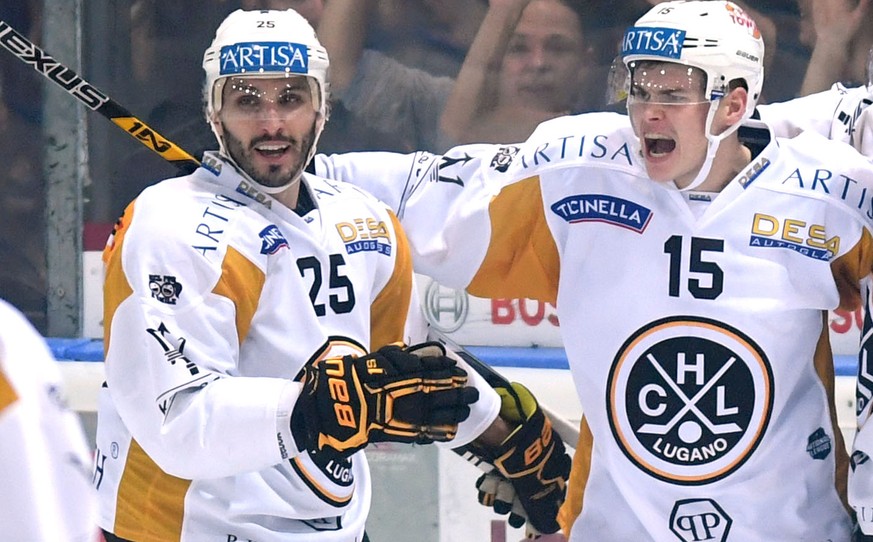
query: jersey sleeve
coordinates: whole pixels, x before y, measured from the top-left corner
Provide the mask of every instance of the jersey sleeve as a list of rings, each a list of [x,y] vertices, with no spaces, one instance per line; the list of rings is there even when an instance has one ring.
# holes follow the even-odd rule
[[[387,281],[371,304],[371,338],[370,351],[375,350],[390,343],[399,342],[410,344],[412,337],[418,336],[420,332],[415,330],[416,321],[412,317],[411,303],[413,292],[413,272],[412,259],[407,240],[402,228],[395,215],[389,212],[392,228],[396,241],[394,245],[395,249],[394,266]]]
[[[825,91],[783,102],[759,106],[758,111],[762,119],[773,128],[775,134],[780,137],[794,137],[804,132],[814,132],[830,139],[847,143],[869,158],[873,156],[873,124],[870,120],[871,112],[867,109],[873,101],[873,93],[865,87],[846,88],[837,82],[833,87]]]
[[[526,297],[553,301],[556,293],[557,252],[545,219],[538,175],[518,166],[516,157],[525,149],[536,149],[537,140],[533,139],[519,146],[480,144],[458,146],[441,155],[420,152],[411,154],[377,153],[356,153],[316,157],[316,172],[320,175],[350,182],[362,187],[389,205],[397,214],[409,239],[416,272],[429,276],[447,286],[467,289],[471,294],[483,297]]]
[[[162,216],[137,214],[137,200],[126,211],[105,254],[104,304],[106,380],[113,403],[134,439],[166,473],[185,479],[228,476],[239,472],[260,470],[281,462],[291,447],[281,441],[290,442],[290,412],[299,393],[299,385],[283,378],[238,376],[239,348],[254,317],[265,278],[263,270],[232,247],[216,259],[190,258],[189,248],[174,234],[173,211],[151,201]]]
[[[4,480],[0,493],[0,520],[5,538],[12,540],[97,540],[96,515],[96,501],[89,474],[90,459],[81,426],[75,414],[65,406],[60,370],[41,338],[19,312],[0,300],[0,479]]]

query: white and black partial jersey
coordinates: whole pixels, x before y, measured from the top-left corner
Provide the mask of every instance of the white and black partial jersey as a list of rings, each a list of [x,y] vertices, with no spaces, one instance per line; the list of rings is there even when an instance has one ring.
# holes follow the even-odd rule
[[[97,507],[96,496],[90,484],[90,454],[80,422],[75,412],[67,407],[62,375],[57,363],[40,335],[19,311],[0,299],[0,481],[0,531],[4,540],[35,542],[96,542],[101,539],[96,522]]]
[[[263,542],[360,542],[370,504],[371,486],[364,452],[345,458],[322,451],[298,450],[290,430],[290,418],[302,386],[295,379],[305,364],[317,358],[364,353],[394,341],[410,341],[404,329],[411,305],[412,269],[407,241],[393,214],[383,204],[353,185],[305,175],[301,183],[301,208],[298,214],[261,192],[219,156],[207,153],[203,166],[190,175],[164,181],[144,190],[128,207],[104,253],[106,381],[100,396],[94,480],[100,500],[100,527],[124,539],[193,542],[248,540]],[[500,399],[474,374],[469,381],[480,388],[480,397],[451,446],[465,444],[483,431],[497,414]]]
[[[523,144],[458,146],[442,156],[362,154],[317,157],[318,174],[355,181],[396,208],[409,237],[416,271],[481,297],[530,297],[556,303],[566,352],[585,417],[562,521],[572,541],[846,542],[852,525],[844,503],[846,456],[832,407],[832,362],[825,324],[826,310],[860,305],[859,287],[873,269],[873,169],[850,147],[810,133],[778,140],[765,125],[751,120],[740,135],[753,150],[753,160],[719,193],[682,193],[673,184],[651,181],[635,150],[635,140],[627,117],[609,112],[559,118],[545,123]]]

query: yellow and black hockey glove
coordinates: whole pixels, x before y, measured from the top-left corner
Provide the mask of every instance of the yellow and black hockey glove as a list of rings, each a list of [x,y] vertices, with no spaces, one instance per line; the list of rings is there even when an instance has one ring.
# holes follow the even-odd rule
[[[519,424],[497,449],[486,450],[479,447],[468,446],[468,450],[494,466],[500,477],[494,473],[485,475],[477,481],[480,502],[494,508],[495,512],[509,515],[509,524],[519,528],[525,520],[535,529],[528,529],[528,537],[533,538],[540,533],[550,534],[558,531],[557,515],[566,493],[566,485],[570,470],[571,460],[560,437],[552,429],[550,420],[545,416],[531,392],[521,384],[513,382],[509,387],[497,387],[496,391],[501,397],[500,415],[506,422]],[[514,494],[502,484],[501,476],[511,485]]]
[[[470,415],[470,405],[478,399],[478,390],[467,386],[467,375],[438,343],[425,343],[406,348],[398,345],[390,345],[361,357],[348,356],[324,359],[306,366],[302,372],[303,390],[292,414],[291,428],[299,449],[321,450],[326,446],[348,455],[364,447],[370,442],[393,442],[425,444],[452,440],[457,432],[458,425]]]

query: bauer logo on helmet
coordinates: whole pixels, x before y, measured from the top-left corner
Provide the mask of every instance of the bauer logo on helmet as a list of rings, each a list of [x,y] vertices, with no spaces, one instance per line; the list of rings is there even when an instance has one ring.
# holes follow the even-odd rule
[[[307,46],[302,44],[283,42],[249,42],[247,43],[237,43],[222,47],[220,53],[220,75],[233,75],[272,72],[304,74],[308,73],[308,63]]]

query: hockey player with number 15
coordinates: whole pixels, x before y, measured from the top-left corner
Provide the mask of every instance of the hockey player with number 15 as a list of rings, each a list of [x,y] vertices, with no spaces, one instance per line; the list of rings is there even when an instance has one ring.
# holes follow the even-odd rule
[[[675,1],[657,4],[625,32],[621,54],[628,73],[628,115],[600,113],[564,117],[542,123],[526,142],[515,145],[473,145],[453,148],[444,155],[365,153],[316,158],[317,173],[358,183],[394,207],[410,239],[416,270],[481,297],[529,297],[556,303],[570,367],[585,416],[561,521],[570,541],[687,541],[848,542],[852,526],[846,503],[847,458],[833,407],[833,370],[826,319],[828,309],[859,307],[861,286],[873,273],[873,168],[851,147],[807,132],[789,140],[777,137],[766,124],[751,119],[763,82],[764,45],[754,22],[739,6],[727,1]]]

